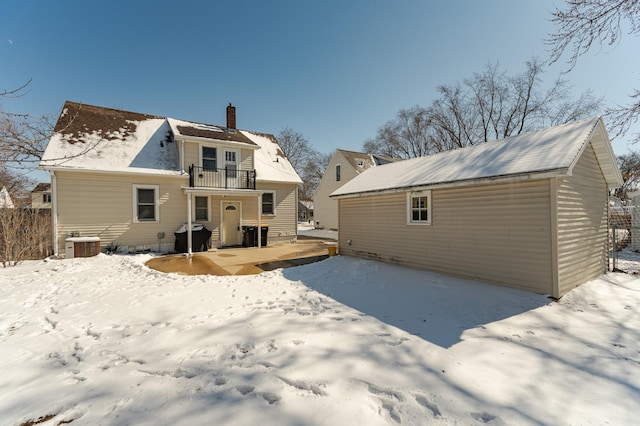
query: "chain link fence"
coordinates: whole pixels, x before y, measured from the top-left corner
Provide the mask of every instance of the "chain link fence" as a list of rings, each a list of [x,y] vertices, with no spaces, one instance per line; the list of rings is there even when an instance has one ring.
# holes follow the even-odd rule
[[[636,274],[640,273],[640,207],[619,207],[611,209],[609,220],[609,269],[613,271],[631,273]]]

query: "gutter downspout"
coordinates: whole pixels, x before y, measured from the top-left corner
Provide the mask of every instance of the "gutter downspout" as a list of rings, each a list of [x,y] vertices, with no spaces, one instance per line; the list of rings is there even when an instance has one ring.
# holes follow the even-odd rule
[[[257,234],[258,244],[258,248],[261,248],[262,222],[261,220],[262,216],[262,193],[260,193],[258,197],[258,229]]]
[[[50,171],[51,182],[52,186],[52,212],[51,216],[52,224],[52,238],[53,254],[57,257],[59,252],[58,247],[57,239],[58,231],[58,225],[57,216],[58,212],[57,197],[57,181],[56,176],[54,171]]]
[[[184,139],[182,139],[180,140],[181,144],[181,148],[180,163],[181,173],[183,174],[185,173],[184,162]]]
[[[192,215],[192,204],[191,197],[192,199],[191,193],[187,193],[187,210],[188,214],[187,223],[187,244],[188,246],[187,257],[192,257],[192,223],[191,219]]]

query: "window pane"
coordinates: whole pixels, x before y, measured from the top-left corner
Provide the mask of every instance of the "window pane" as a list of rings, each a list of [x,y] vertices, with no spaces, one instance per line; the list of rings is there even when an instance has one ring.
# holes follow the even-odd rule
[[[336,171],[336,181],[340,181],[341,179],[341,165],[336,165],[335,169]]]
[[[155,220],[155,206],[151,205],[138,205],[138,220],[141,221],[146,221]]]
[[[215,159],[216,157],[216,148],[208,147],[204,147],[201,149],[203,149],[202,153],[203,158]]]
[[[262,213],[265,214],[272,214],[274,213],[273,202],[273,193],[264,193],[262,197]]]
[[[216,168],[216,160],[214,159],[204,159],[203,157],[203,168],[209,170],[215,170]]]
[[[420,219],[420,214],[419,210],[413,210],[412,213],[412,221],[419,221]]]
[[[138,203],[151,204],[155,204],[155,196],[154,192],[156,192],[152,189],[138,189]]]
[[[204,221],[208,220],[208,202],[207,197],[195,197],[195,219],[198,220],[204,220]]]
[[[428,219],[427,215],[427,211],[426,209],[424,210],[420,210],[420,220],[423,221],[427,221]]]

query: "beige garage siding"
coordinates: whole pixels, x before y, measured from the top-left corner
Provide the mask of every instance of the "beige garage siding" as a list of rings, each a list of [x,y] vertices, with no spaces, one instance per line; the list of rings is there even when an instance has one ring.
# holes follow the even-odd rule
[[[340,227],[339,240],[341,253],[496,283],[540,293],[552,293],[550,212],[550,187],[548,179],[523,183],[504,184],[436,190],[432,190],[432,225],[406,225],[406,194],[380,195],[340,200]]]
[[[589,145],[574,168],[572,176],[568,178],[558,179],[557,201],[558,207],[558,255],[559,293],[556,297],[561,296],[571,289],[604,273],[607,267],[607,187],[594,153],[593,148]]]
[[[174,240],[173,232],[186,220],[186,198],[179,186],[187,184],[187,178],[139,176],[121,176],[110,174],[75,172],[58,172],[56,174],[57,198],[64,201],[58,204],[58,230],[57,241],[59,253],[64,253],[64,243],[68,233],[76,231],[82,236],[99,236],[103,248],[113,243],[123,247],[157,249],[160,242],[157,237],[158,232],[165,232],[165,237],[161,243],[172,245]],[[159,185],[160,211],[160,221],[151,223],[133,223],[133,184],[150,185]]]

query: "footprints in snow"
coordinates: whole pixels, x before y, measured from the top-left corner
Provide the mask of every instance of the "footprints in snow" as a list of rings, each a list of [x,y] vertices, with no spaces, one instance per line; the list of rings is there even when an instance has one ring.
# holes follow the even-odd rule
[[[416,393],[408,397],[402,392],[394,389],[377,385],[369,382],[353,379],[354,382],[366,386],[367,390],[371,397],[373,402],[377,407],[378,414],[383,418],[397,424],[402,424],[404,416],[408,417],[406,421],[410,423],[415,422],[416,416],[422,419],[429,417],[432,418],[439,418],[443,417],[442,413],[436,403],[434,402],[437,397],[434,394],[429,397],[421,393]]]

